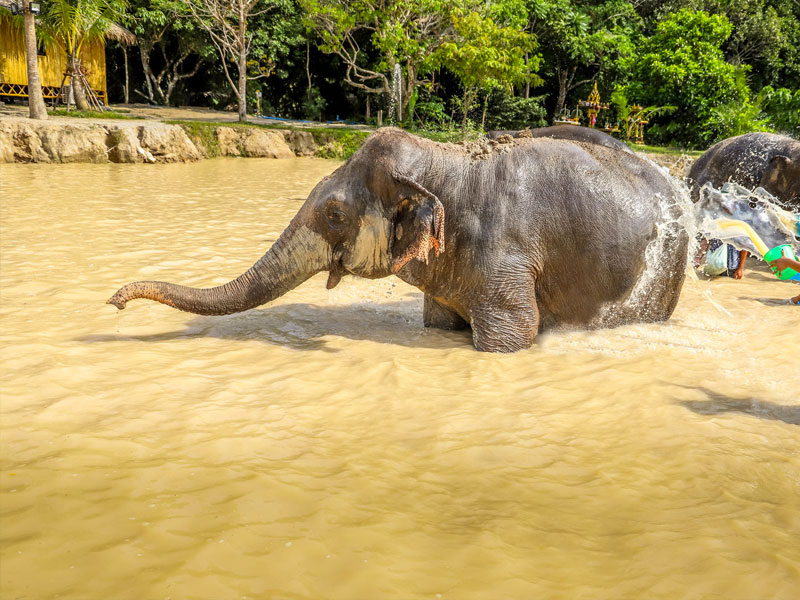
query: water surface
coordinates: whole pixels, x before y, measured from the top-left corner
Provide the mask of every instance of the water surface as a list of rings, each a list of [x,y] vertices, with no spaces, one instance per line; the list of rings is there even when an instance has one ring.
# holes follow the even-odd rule
[[[800,586],[800,374],[798,370],[800,311],[785,302],[798,288],[775,280],[764,268],[747,270],[744,280],[688,281],[671,321],[592,332],[556,331],[541,335],[533,349],[508,356],[476,353],[468,333],[423,329],[420,292],[393,278],[376,281],[346,279],[330,293],[321,274],[267,307],[225,317],[197,317],[148,301],[134,301],[122,312],[103,303],[122,284],[139,279],[158,279],[198,286],[217,285],[243,272],[275,240],[315,183],[338,164],[327,160],[229,160],[183,165],[0,165],[1,512],[0,593],[3,598],[132,599],[284,598],[289,599],[458,598],[646,598],[795,599]]]

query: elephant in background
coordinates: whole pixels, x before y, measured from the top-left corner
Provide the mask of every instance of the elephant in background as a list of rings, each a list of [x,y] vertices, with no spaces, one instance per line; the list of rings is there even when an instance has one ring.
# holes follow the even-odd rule
[[[708,182],[718,188],[727,182],[733,182],[752,190],[757,187],[762,187],[775,197],[786,207],[796,210],[800,209],[800,142],[789,137],[768,133],[750,133],[721,141],[710,148],[693,164],[688,175],[693,200],[698,201],[701,187]]]
[[[513,138],[521,138],[530,137],[535,138],[544,137],[597,144],[629,153],[634,153],[625,143],[602,131],[596,129],[573,125],[557,125],[553,126],[515,131],[488,131],[486,138],[494,141],[502,135],[509,135]]]
[[[440,144],[392,127],[373,133],[347,162],[318,184],[277,241],[249,270],[230,282],[214,288],[197,289],[164,282],[134,282],[123,287],[107,301],[122,310],[134,298],[148,298],[188,312],[213,316],[248,310],[278,298],[320,271],[328,271],[327,288],[334,288],[345,274],[376,279],[394,274],[425,292],[423,316],[425,326],[452,329],[471,326],[474,346],[480,351],[511,352],[530,347],[541,328],[561,324],[600,326],[636,321],[667,320],[675,307],[684,278],[688,241],[685,232],[673,223],[669,207],[677,198],[671,183],[659,169],[634,155],[594,144],[583,144],[548,138],[509,140],[502,143]],[[646,254],[659,255],[658,269],[647,269]]]

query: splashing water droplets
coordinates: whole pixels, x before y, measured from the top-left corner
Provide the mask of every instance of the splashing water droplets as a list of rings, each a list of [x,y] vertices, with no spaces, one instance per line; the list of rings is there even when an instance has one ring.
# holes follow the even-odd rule
[[[388,119],[391,126],[402,122],[402,70],[399,64],[395,64],[392,72],[391,85],[391,91],[389,104]]]

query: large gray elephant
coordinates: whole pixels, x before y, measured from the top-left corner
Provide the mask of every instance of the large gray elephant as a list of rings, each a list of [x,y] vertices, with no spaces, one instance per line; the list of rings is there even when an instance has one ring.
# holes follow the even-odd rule
[[[733,182],[750,189],[762,187],[788,207],[800,210],[800,141],[784,136],[768,133],[751,133],[724,140],[711,147],[692,165],[688,177],[691,187],[692,199],[698,201],[700,188],[708,182],[717,188],[727,182]]]
[[[517,131],[511,130],[505,130],[489,131],[486,135],[487,139],[496,140],[502,135],[509,135],[514,138],[533,137],[533,138],[544,137],[597,144],[630,153],[634,153],[625,143],[602,131],[592,128],[574,125],[566,125],[565,124],[538,128],[526,129]]]
[[[121,309],[133,298],[147,298],[196,314],[216,315],[240,312],[272,301],[320,271],[329,271],[327,287],[332,289],[346,273],[375,279],[393,274],[424,291],[424,325],[453,329],[471,326],[474,346],[481,351],[511,352],[530,347],[541,327],[562,323],[596,326],[668,319],[677,303],[685,272],[687,236],[677,225],[663,226],[670,218],[665,207],[675,199],[672,185],[660,170],[635,156],[600,146],[549,139],[533,139],[460,145],[436,143],[390,127],[374,133],[349,160],[317,185],[275,244],[249,270],[225,285],[200,290],[162,282],[136,282],[123,287],[107,301]],[[657,269],[646,270],[646,255],[661,255]]]

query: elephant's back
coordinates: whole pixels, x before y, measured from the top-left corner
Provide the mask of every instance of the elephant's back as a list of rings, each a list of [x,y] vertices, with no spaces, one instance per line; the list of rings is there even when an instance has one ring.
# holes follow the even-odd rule
[[[774,157],[780,155],[788,156],[794,160],[800,160],[800,142],[789,137],[770,133],[756,132],[722,140],[707,150],[692,166],[688,175],[693,200],[697,200],[700,188],[708,182],[718,188],[725,182],[732,181],[751,189],[759,185],[767,170],[770,160]]]

